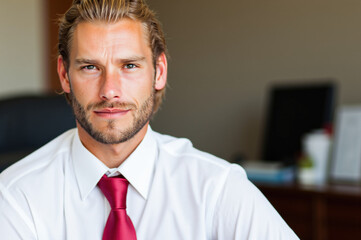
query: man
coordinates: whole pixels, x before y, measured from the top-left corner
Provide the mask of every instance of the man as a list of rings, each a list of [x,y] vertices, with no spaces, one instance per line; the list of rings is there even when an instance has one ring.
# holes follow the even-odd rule
[[[0,176],[0,225],[1,239],[151,239],[192,239],[196,240],[207,239],[297,239],[297,237],[263,196],[248,180],[243,168],[194,149],[188,140],[158,134],[149,127],[149,120],[160,104],[166,87],[167,72],[166,46],[159,23],[142,0],[75,0],[71,7],[60,21],[58,71],[62,87],[73,109],[77,122],[77,128],[66,132],[35,152],[6,170]],[[116,201],[109,196],[117,192],[126,203],[119,207],[114,207]],[[117,188],[121,181],[123,187]]]

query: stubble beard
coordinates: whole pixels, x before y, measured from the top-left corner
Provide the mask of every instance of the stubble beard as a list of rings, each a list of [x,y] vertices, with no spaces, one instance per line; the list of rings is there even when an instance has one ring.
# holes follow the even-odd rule
[[[151,93],[147,99],[142,103],[138,109],[135,104],[130,103],[118,102],[111,102],[103,101],[96,103],[90,104],[85,108],[76,98],[71,90],[70,96],[73,110],[75,117],[77,121],[80,125],[92,138],[101,143],[106,144],[117,144],[125,142],[134,137],[146,124],[151,118],[153,113],[154,101],[155,99],[154,88]],[[94,109],[111,108],[131,109],[132,119],[130,126],[123,130],[117,128],[116,123],[116,119],[105,120],[107,121],[105,130],[96,129],[90,120],[90,115]]]

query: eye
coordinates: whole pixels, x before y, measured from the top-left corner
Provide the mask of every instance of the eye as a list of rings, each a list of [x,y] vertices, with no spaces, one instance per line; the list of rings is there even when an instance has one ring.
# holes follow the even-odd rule
[[[98,68],[94,65],[85,65],[87,66],[83,66],[82,69],[89,70],[95,70]]]
[[[129,63],[131,64],[126,64],[124,67],[124,68],[129,69],[133,69],[137,67],[135,64],[133,64]]]

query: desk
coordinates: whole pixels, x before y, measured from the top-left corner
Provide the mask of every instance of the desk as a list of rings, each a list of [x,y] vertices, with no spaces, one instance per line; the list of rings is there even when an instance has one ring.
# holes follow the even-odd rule
[[[302,240],[331,240],[361,239],[361,186],[334,185],[314,186],[304,186],[296,184],[277,185],[255,184],[259,188],[289,225]]]

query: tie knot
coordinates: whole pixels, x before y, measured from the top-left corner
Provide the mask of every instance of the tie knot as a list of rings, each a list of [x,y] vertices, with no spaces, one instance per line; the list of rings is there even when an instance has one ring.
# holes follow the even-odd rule
[[[126,198],[128,186],[129,182],[124,178],[114,177],[108,177],[105,175],[99,180],[98,185],[101,190],[107,199],[112,209],[125,209],[126,207]]]

